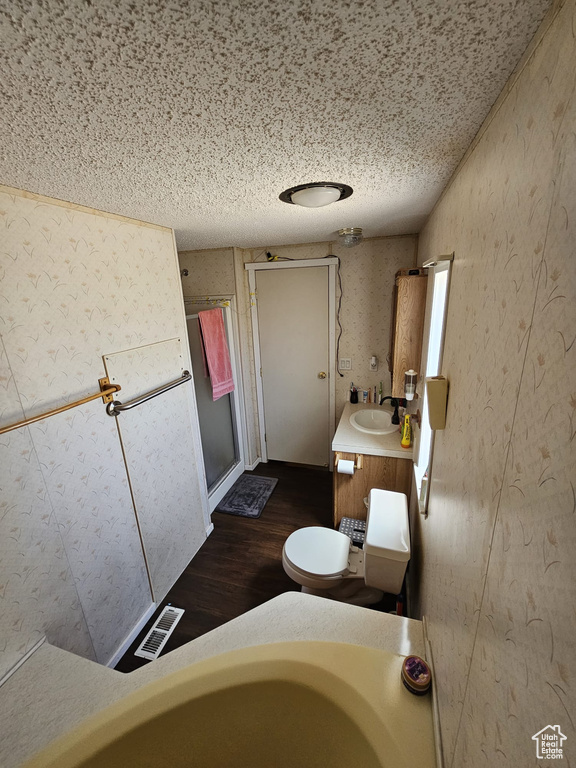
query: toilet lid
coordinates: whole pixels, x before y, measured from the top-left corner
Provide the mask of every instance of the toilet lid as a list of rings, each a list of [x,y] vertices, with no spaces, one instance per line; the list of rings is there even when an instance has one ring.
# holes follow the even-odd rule
[[[301,570],[319,576],[336,576],[344,572],[348,565],[348,555],[350,547],[350,540],[348,536],[335,530],[321,527],[306,527],[296,531],[289,536],[284,545],[284,554],[292,564]]]

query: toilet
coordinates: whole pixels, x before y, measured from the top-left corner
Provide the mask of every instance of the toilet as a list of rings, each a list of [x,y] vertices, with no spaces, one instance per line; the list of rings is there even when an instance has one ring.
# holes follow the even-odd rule
[[[400,594],[406,569],[410,556],[410,546],[407,499],[405,494],[373,488],[369,493],[367,523],[363,550],[353,545],[351,539],[345,534],[335,530],[317,526],[302,528],[291,534],[284,544],[282,558],[284,570],[305,592],[357,605],[369,605],[381,601],[383,593]]]

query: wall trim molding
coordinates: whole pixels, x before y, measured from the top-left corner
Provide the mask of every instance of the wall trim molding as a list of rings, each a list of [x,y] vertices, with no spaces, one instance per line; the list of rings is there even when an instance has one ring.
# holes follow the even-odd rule
[[[434,663],[431,644],[428,635],[428,624],[427,617],[423,615],[422,620],[424,642],[426,653],[426,660],[432,672],[432,685],[431,690],[434,739],[435,744],[436,768],[445,768],[445,764],[442,743],[442,739],[440,723],[440,713],[438,701],[438,687],[436,683]]]
[[[156,602],[153,602],[141,617],[113,655],[105,665],[110,668],[114,668],[128,649],[155,611],[158,606]]]
[[[337,257],[328,256],[323,258],[315,259],[293,259],[285,261],[257,262],[245,262],[244,269],[251,272],[255,270],[286,269],[292,268],[311,267],[337,265],[339,261]]]
[[[171,232],[172,228],[123,216],[119,214],[103,211],[86,206],[24,190],[0,184],[0,192],[11,196],[34,200],[40,203],[59,206],[83,213],[100,216],[110,219],[167,232]]]
[[[0,687],[9,680],[9,679],[31,656],[43,645],[46,640],[46,636],[43,636],[26,654],[22,656],[16,664],[8,670],[4,676],[0,680]]]

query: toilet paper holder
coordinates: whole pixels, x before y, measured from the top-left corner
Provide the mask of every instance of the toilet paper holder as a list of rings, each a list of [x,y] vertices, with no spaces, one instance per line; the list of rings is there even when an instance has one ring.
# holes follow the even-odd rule
[[[354,465],[354,470],[361,470],[363,467],[363,458],[362,454],[356,454],[356,457]],[[343,458],[341,452],[335,452],[335,467],[337,468],[339,461]]]

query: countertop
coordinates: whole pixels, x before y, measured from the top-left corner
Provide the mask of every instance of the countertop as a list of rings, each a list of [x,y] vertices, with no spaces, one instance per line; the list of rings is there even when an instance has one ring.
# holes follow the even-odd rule
[[[413,459],[413,448],[406,449],[401,447],[401,439],[399,430],[383,435],[376,435],[363,432],[353,427],[350,421],[350,416],[356,411],[362,409],[381,409],[393,414],[393,409],[386,406],[380,406],[372,404],[356,404],[346,403],[332,442],[332,450],[344,452],[407,459]]]
[[[323,640],[351,643],[406,655],[413,654],[425,656],[422,622],[297,592],[287,592],[129,674],[120,673],[57,648],[45,641],[0,688],[0,764],[5,768],[16,768],[55,738],[64,734],[89,716],[141,686],[200,660],[242,647],[293,640],[300,641]]]

